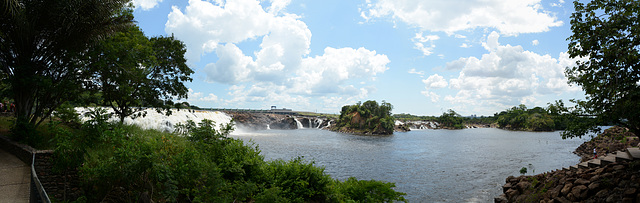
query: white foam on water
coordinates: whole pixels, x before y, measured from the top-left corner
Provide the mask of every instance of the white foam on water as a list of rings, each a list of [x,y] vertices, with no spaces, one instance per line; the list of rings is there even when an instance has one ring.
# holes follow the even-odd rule
[[[214,129],[219,130],[220,124],[227,124],[231,122],[231,117],[222,112],[216,111],[193,110],[181,109],[182,110],[172,109],[172,114],[169,116],[158,113],[155,109],[145,109],[146,116],[133,119],[129,117],[125,117],[124,124],[136,125],[144,129],[155,129],[160,131],[171,132],[175,131],[175,126],[180,123],[184,124],[189,120],[191,120],[197,124],[205,119],[213,121],[215,125]],[[91,118],[82,116],[94,108],[75,107],[75,109],[80,115],[82,122],[85,122]],[[118,122],[119,118],[114,114],[109,121],[114,122]],[[105,108],[109,114],[115,112],[110,108]]]

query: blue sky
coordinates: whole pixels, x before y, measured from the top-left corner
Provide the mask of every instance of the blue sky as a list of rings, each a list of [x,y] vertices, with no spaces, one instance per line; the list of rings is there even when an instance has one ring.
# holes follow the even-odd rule
[[[564,69],[576,62],[566,54],[570,27],[570,16],[573,11],[573,2],[561,0],[449,0],[327,0],[323,1],[301,0],[193,0],[186,1],[165,0],[135,0],[135,19],[147,36],[173,35],[187,45],[188,64],[195,72],[192,82],[186,84],[190,91],[188,102],[201,107],[267,109],[274,105],[278,107],[304,111],[338,113],[343,105],[369,100],[386,101],[394,106],[393,113],[410,113],[416,115],[439,115],[451,108],[463,115],[489,115],[517,105],[542,106],[559,99],[584,98],[584,94],[580,87],[567,85]]]

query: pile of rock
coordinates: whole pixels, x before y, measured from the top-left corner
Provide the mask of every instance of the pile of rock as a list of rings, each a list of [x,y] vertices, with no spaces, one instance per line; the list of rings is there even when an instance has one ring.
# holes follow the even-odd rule
[[[638,146],[639,142],[638,137],[634,134],[628,131],[628,129],[621,127],[615,126],[605,130],[602,134],[601,134],[591,140],[580,145],[580,146],[573,152],[581,157],[581,161],[586,161],[590,159],[593,159],[594,155],[593,151],[595,147],[597,153],[599,157],[620,150],[630,147],[634,147]]]
[[[495,202],[601,202],[636,202],[640,201],[640,161],[627,161],[629,162],[615,163],[600,167],[592,168],[565,169],[532,176],[508,177],[506,183],[503,187],[504,194],[495,198]]]

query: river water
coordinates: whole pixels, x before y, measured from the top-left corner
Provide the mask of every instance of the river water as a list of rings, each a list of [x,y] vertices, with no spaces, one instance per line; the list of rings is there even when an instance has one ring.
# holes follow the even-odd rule
[[[562,168],[577,164],[580,158],[571,152],[589,138],[562,140],[558,132],[518,132],[489,128],[479,129],[449,130],[418,130],[407,132],[397,132],[390,136],[367,136],[346,134],[316,129],[280,130],[269,130],[250,132],[235,131],[231,136],[257,144],[267,160],[280,159],[288,160],[301,156],[306,160],[315,161],[316,165],[325,167],[325,171],[333,177],[342,180],[353,177],[363,180],[371,179],[395,182],[397,191],[407,193],[406,198],[411,202],[493,202],[493,198],[501,194],[506,177],[520,175],[519,171],[523,166],[528,168],[528,175]]]

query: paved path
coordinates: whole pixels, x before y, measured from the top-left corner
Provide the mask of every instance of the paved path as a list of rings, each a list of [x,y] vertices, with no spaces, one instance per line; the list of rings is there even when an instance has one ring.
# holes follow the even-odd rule
[[[30,176],[30,167],[19,159],[11,154],[1,149],[0,150],[0,203],[29,203]]]

